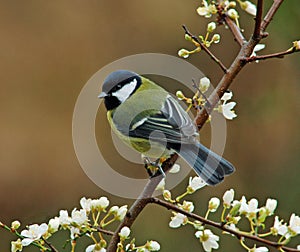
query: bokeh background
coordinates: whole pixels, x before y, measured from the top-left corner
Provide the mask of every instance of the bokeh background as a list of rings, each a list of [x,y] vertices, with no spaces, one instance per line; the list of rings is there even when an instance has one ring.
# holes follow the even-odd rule
[[[60,209],[71,209],[79,206],[78,202],[82,196],[91,197],[108,196],[112,204],[132,204],[132,200],[119,198],[101,190],[85,175],[76,158],[72,142],[72,115],[75,103],[82,87],[97,70],[116,59],[133,54],[150,52],[170,54],[176,56],[179,48],[193,48],[185,40],[181,25],[186,24],[193,33],[204,33],[207,21],[197,15],[195,9],[200,5],[200,1],[176,1],[164,0],[142,1],[58,0],[44,1],[30,0],[24,1],[2,0],[0,11],[0,118],[0,221],[8,224],[17,218],[23,225],[42,222],[57,214]],[[272,59],[258,64],[253,63],[244,68],[232,85],[238,118],[228,123],[228,134],[225,156],[236,165],[237,171],[217,187],[208,187],[188,198],[195,201],[196,212],[204,214],[208,198],[214,196],[221,196],[228,188],[235,188],[238,198],[245,194],[248,198],[257,197],[263,205],[267,197],[277,198],[279,202],[278,213],[287,220],[292,212],[300,214],[299,200],[300,196],[299,181],[299,132],[300,124],[299,105],[300,54],[294,54],[281,59]],[[184,227],[177,230],[169,229],[168,224],[171,214],[167,210],[154,206],[148,206],[133,226],[133,232],[140,244],[149,239],[159,240],[163,251],[201,251],[202,247],[194,236],[193,228]],[[268,30],[270,35],[264,42],[267,46],[263,53],[271,53],[289,48],[292,41],[299,39],[299,0],[284,1]],[[227,66],[236,55],[238,48],[229,31],[221,27],[218,31],[222,36],[220,45],[213,46],[212,50]],[[202,52],[187,59],[200,69],[216,84],[222,74],[218,67]],[[0,229],[0,251],[10,251],[10,240],[15,239],[13,235]],[[241,250],[237,240],[222,237],[220,251]],[[245,30],[245,37],[250,35],[254,21],[250,16],[241,13],[241,25]],[[97,120],[98,131],[108,130],[102,105]],[[205,127],[201,134],[203,143],[209,144],[209,127]],[[173,190],[174,194],[182,192],[188,181],[184,181]],[[143,169],[135,169],[137,176],[145,176]],[[86,244],[83,240],[79,245],[78,251],[83,251]],[[99,137],[98,141],[110,144],[110,140]],[[55,240],[57,247],[61,249],[63,241]],[[35,248],[27,248],[23,251],[39,251]],[[269,6],[273,1],[268,0],[265,7]]]

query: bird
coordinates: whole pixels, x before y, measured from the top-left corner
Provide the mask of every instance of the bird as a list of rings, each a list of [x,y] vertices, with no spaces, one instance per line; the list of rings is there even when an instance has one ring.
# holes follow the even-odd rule
[[[216,185],[223,181],[224,177],[234,172],[235,168],[232,164],[200,143],[198,131],[194,123],[189,115],[181,106],[178,101],[174,98],[162,87],[149,79],[132,71],[122,69],[110,73],[104,80],[101,92],[98,96],[98,98],[104,99],[104,104],[107,111],[107,119],[113,131],[126,144],[138,152],[152,158],[157,158],[157,160],[165,160],[176,153],[187,162],[200,178],[209,185]]]

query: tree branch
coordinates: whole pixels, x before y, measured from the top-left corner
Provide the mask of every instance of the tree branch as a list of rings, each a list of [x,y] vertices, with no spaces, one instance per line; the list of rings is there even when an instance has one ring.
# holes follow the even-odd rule
[[[224,73],[228,72],[227,71],[227,68],[225,66],[221,61],[221,60],[216,57],[202,42],[198,39],[198,37],[192,34],[185,25],[182,25],[182,26],[184,30],[187,35],[191,36],[192,39],[200,45],[201,49],[203,49],[211,58],[211,59],[217,63]]]
[[[300,50],[296,50],[296,48],[294,47],[289,49],[288,50],[276,53],[264,55],[258,56],[252,56],[244,59],[247,63],[259,60],[264,60],[272,58],[282,58],[286,55],[292,54],[296,52],[300,52]]]
[[[261,39],[261,24],[262,20],[263,6],[263,0],[258,0],[257,3],[257,11],[255,21],[255,25],[253,34],[253,38],[254,40],[258,40]]]
[[[114,235],[114,232],[112,231],[103,229],[99,227],[94,227],[98,230],[97,231],[107,235],[111,235],[110,236]]]
[[[245,38],[241,32],[240,29],[231,18],[224,14],[222,14],[221,17],[224,21],[225,23],[229,28],[234,37],[235,41],[237,41],[240,46],[242,46],[245,42],[246,44],[246,40]]]
[[[43,239],[43,240],[47,246],[51,249],[51,251],[55,252],[59,252],[50,242],[45,239]]]
[[[282,244],[264,239],[253,235],[239,232],[229,228],[223,223],[214,222],[196,214],[188,212],[182,209],[175,205],[157,198],[152,197],[154,198],[147,199],[149,203],[153,203],[174,211],[185,215],[188,217],[192,218],[201,222],[207,225],[212,226],[229,233],[235,235],[238,239],[245,238],[255,241],[260,242],[269,246],[274,247],[278,249],[280,248],[284,250],[285,251],[289,251],[293,252],[295,251],[299,251],[299,250],[292,248],[284,246]]]
[[[265,31],[267,27],[270,23],[273,17],[282,3],[284,1],[282,0],[274,0],[274,2],[272,6],[270,8],[268,12],[264,18],[264,20],[262,22],[261,27],[261,31],[263,32]]]

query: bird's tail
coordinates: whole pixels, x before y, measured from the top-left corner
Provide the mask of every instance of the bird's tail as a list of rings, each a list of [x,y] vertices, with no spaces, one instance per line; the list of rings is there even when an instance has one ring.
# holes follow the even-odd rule
[[[233,165],[229,162],[199,143],[194,144],[182,144],[180,150],[175,150],[195,171],[206,183],[211,185],[215,185],[221,182],[224,178],[224,176],[233,173],[235,169]]]

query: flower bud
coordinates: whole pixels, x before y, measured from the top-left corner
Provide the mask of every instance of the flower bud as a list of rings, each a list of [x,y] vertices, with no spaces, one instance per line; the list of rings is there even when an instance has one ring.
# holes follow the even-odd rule
[[[230,18],[234,20],[238,19],[239,17],[238,12],[234,9],[229,9],[227,13]]]
[[[212,38],[212,41],[215,43],[219,43],[220,41],[220,35],[218,34],[214,34]]]
[[[202,79],[201,77],[199,84],[199,88],[202,93],[205,93],[208,89],[210,85],[210,81],[209,78],[205,77],[203,77]]]
[[[207,26],[207,32],[211,33],[212,32],[216,29],[216,23],[214,22],[210,22]]]
[[[164,190],[163,192],[163,196],[165,200],[170,201],[172,199],[171,194],[172,193],[168,190]]]
[[[180,49],[178,52],[178,56],[184,58],[188,58],[190,53],[188,50],[184,49]]]
[[[121,238],[125,238],[125,239],[129,237],[131,231],[130,230],[127,226],[124,226],[120,231],[119,235]]]
[[[185,35],[185,40],[190,41],[192,40],[192,37],[190,35],[186,34]]]
[[[183,100],[185,97],[182,91],[178,90],[176,93],[176,97],[180,100]]]
[[[16,230],[20,227],[21,223],[17,220],[16,220],[12,222],[11,225],[11,229]]]
[[[220,204],[220,200],[218,198],[214,197],[210,199],[208,206],[209,211],[211,212],[215,212],[218,208]]]
[[[232,189],[228,190],[224,193],[223,198],[223,203],[224,207],[229,208],[230,208],[232,202],[234,198],[234,191],[235,190]]]
[[[296,50],[300,50],[300,40],[296,41],[294,41],[293,44],[293,46]]]

